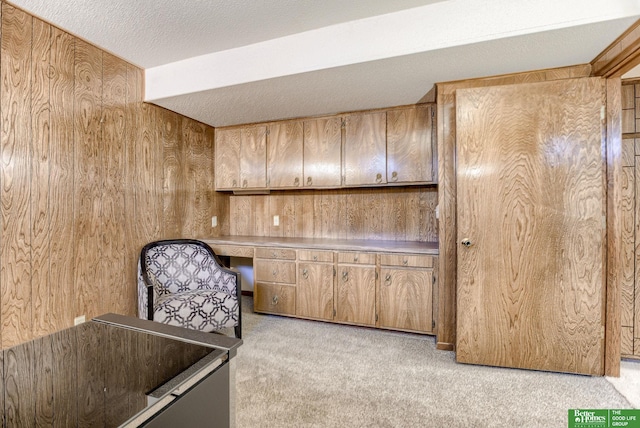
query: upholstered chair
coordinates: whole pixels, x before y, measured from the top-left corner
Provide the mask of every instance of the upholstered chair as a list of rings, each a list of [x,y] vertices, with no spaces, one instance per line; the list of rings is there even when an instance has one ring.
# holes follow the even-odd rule
[[[141,251],[138,267],[138,310],[140,318],[207,332],[216,331],[233,326],[236,337],[241,338],[241,290],[239,274],[224,267],[211,248],[205,242],[194,240],[179,239],[150,242]]]

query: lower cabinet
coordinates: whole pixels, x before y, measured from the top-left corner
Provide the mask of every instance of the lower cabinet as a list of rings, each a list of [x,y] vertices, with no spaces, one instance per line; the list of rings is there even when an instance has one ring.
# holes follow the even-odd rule
[[[296,315],[301,317],[324,320],[333,320],[334,316],[334,286],[335,270],[333,260],[333,252],[329,251],[314,251],[298,250],[298,280],[296,288]]]
[[[375,326],[376,322],[376,277],[375,254],[365,253],[338,253],[338,262],[337,269],[338,275],[336,287],[336,320],[347,323],[371,326]]]
[[[435,334],[434,298],[436,279],[434,268],[437,264],[435,256],[420,254],[391,254],[368,252],[263,248],[256,248],[254,260],[254,311],[342,323],[429,334]]]

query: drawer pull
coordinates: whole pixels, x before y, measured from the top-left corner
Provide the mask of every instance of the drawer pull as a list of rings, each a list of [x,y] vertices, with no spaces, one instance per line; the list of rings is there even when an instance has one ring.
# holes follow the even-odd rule
[[[357,257],[359,256],[355,256],[354,258],[354,262],[357,262],[359,258]]]
[[[313,256],[313,261],[317,261],[318,260],[318,256],[316,255]]]
[[[382,177],[381,173],[377,173],[379,174],[376,174],[376,183],[382,183]]]
[[[311,186],[312,184],[312,177],[310,176],[308,177],[307,178],[307,186]]]
[[[272,299],[272,305],[274,305],[274,306],[278,304],[278,300],[279,300],[277,295],[274,295]]]
[[[244,180],[243,181],[242,187],[244,188],[247,188],[248,184],[248,182],[246,179]]]
[[[272,257],[275,258],[277,257],[277,253],[275,251],[272,253]]]
[[[298,187],[300,183],[299,177],[296,177],[294,180],[294,186]]]
[[[397,182],[398,178],[398,173],[395,171],[393,171],[392,174],[392,180],[393,182]]]
[[[304,269],[302,273],[304,278],[307,279],[308,277],[308,270],[306,269]]]
[[[390,286],[391,284],[391,274],[386,274],[385,279],[385,285]]]
[[[235,178],[232,183],[232,186],[235,187],[237,186],[237,181]]]
[[[406,265],[404,266],[408,265],[408,259],[404,259],[403,261],[403,265]]]
[[[348,280],[348,273],[347,271],[343,271],[342,278],[344,282],[347,282]]]
[[[277,275],[277,271],[275,270],[274,269],[272,273],[274,277],[275,276]]]

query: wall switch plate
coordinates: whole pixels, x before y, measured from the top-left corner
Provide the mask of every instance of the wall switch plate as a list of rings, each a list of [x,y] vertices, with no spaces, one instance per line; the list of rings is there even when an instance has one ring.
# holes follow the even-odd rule
[[[74,320],[74,325],[76,326],[80,324],[85,323],[86,319],[85,315],[83,315],[76,317]]]
[[[273,218],[273,225],[275,226],[279,226],[279,215],[274,215]]]
[[[217,227],[217,216],[212,216],[211,219],[211,227],[213,228]]]

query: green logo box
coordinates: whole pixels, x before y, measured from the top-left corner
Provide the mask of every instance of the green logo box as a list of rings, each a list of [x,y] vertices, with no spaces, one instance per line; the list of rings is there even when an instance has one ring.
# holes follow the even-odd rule
[[[603,409],[570,409],[568,412],[568,428],[611,428],[615,427],[636,428],[640,428],[640,409],[617,409],[613,410]]]

